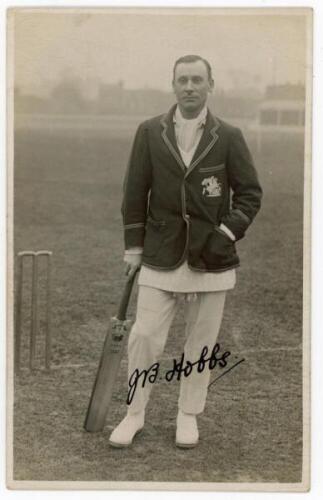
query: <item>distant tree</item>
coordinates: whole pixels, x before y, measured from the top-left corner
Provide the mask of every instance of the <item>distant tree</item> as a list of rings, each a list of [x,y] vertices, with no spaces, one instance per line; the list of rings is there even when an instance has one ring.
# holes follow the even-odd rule
[[[79,113],[85,111],[86,105],[82,94],[81,87],[81,83],[78,78],[69,76],[63,80],[58,83],[53,89],[51,93],[51,99],[54,106],[54,110],[58,112],[67,113]]]

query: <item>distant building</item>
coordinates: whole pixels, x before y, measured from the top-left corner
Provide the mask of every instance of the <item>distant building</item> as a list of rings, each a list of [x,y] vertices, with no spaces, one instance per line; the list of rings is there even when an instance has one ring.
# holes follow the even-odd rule
[[[303,86],[289,85],[282,85],[278,86],[269,86],[266,90],[265,97],[259,107],[258,120],[259,126],[263,128],[274,127],[281,131],[288,130],[303,131],[305,123],[305,89]]]
[[[268,86],[263,99],[259,104],[257,117],[252,127],[257,133],[257,139],[258,149],[261,149],[262,138],[269,135],[272,137],[278,137],[278,134],[304,134],[305,120],[305,90],[304,86],[287,84],[283,85]]]

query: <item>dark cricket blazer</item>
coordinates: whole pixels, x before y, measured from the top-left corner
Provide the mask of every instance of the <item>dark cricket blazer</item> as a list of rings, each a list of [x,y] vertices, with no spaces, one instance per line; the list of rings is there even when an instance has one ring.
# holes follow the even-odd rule
[[[215,117],[208,110],[206,122],[202,136],[190,165],[187,169],[182,161],[175,137],[173,115],[176,106],[173,106],[167,114],[150,119],[140,124],[136,133],[124,181],[124,192],[122,210],[124,228],[125,248],[143,247],[143,264],[149,267],[164,270],[176,269],[186,258],[192,270],[218,272],[237,267],[240,263],[235,244],[219,227],[222,222],[229,228],[238,240],[242,238],[260,208],[262,192],[250,153],[240,130]]]

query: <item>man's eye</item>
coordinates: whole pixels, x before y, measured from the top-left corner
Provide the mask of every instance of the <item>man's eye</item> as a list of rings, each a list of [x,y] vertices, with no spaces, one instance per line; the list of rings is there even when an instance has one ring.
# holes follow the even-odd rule
[[[193,78],[192,79],[193,83],[201,83],[202,79],[203,78],[197,77]]]
[[[187,79],[183,78],[180,78],[179,81],[179,83],[183,84],[187,82]]]

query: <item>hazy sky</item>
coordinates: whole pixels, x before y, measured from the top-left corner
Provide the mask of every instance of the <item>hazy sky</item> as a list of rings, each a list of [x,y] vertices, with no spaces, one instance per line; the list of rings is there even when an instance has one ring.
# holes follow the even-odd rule
[[[15,15],[15,83],[25,90],[30,91],[49,90],[65,74],[75,75],[81,78],[86,89],[93,91],[97,80],[114,83],[122,79],[127,88],[149,87],[170,90],[172,65],[179,56],[189,53],[199,54],[208,59],[213,68],[216,85],[221,88],[229,88],[235,85],[245,85],[252,83],[261,88],[270,83],[305,82],[306,20],[304,15],[266,15],[254,10],[252,15],[240,14],[223,15],[209,9],[199,16],[196,11],[173,11],[152,9],[150,13],[138,14],[138,10],[131,13],[119,10],[104,13],[93,10],[80,13],[68,11],[48,12],[25,11]]]

